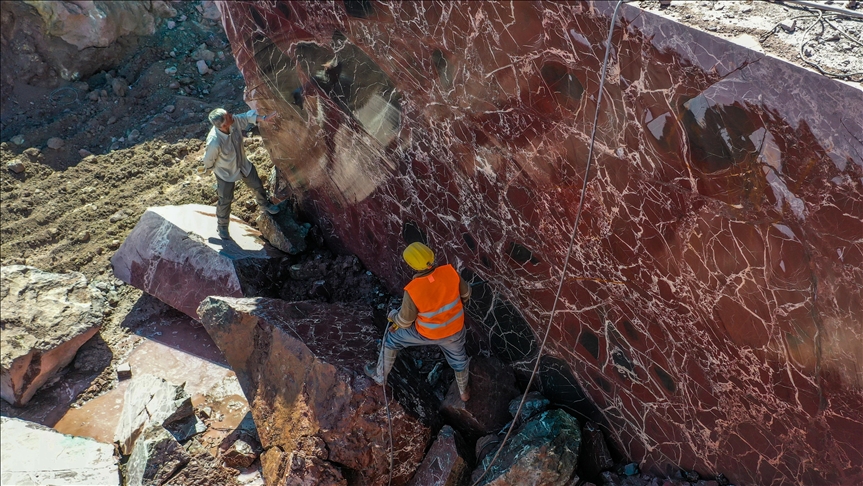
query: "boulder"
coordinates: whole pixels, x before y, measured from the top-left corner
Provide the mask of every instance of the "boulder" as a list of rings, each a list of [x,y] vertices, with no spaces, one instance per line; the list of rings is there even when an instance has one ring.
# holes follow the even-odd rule
[[[502,486],[511,484],[552,486],[556,485],[565,486],[572,483],[576,468],[581,439],[580,426],[577,420],[561,410],[552,410],[541,413],[523,425],[505,444],[497,460],[480,481],[480,477],[489,465],[494,454],[487,455],[473,473],[471,482],[486,485]]]
[[[268,484],[283,484],[289,474],[310,478],[328,476],[338,471],[326,465],[336,464],[359,484],[380,485],[387,483],[389,472],[389,428],[382,387],[364,375],[363,366],[377,358],[378,350],[374,339],[381,334],[373,324],[372,310],[366,306],[340,303],[289,302],[272,299],[247,299],[208,297],[197,310],[203,324],[234,370],[248,400],[264,452],[261,461]],[[394,459],[393,484],[406,485],[420,462],[430,438],[430,430],[398,402],[392,400],[392,391],[387,392],[393,433]],[[309,443],[321,445],[316,448],[307,447]]]
[[[277,294],[282,278],[280,273],[281,253],[268,246],[259,237],[260,233],[233,216],[229,228],[233,240],[218,239],[214,207],[192,204],[190,205],[154,207],[148,208],[132,231],[111,259],[114,273],[119,279],[144,291],[197,320],[197,307],[206,296],[250,297]]]
[[[487,358],[478,356],[472,358],[469,366],[470,374],[470,387],[472,399],[465,403],[461,401],[457,385],[454,380],[440,408],[441,414],[457,429],[470,436],[479,436],[498,431],[512,419],[508,409],[510,401],[519,394],[512,371],[496,358]]]
[[[59,370],[71,362],[79,348],[100,330],[104,298],[99,291],[89,286],[82,273],[57,274],[45,272],[33,267],[16,265],[0,268],[0,286],[2,315],[0,335],[0,397],[16,406],[23,406],[30,400],[39,388],[51,380]]]
[[[134,449],[126,465],[126,486],[157,486],[163,484],[180,469],[190,461],[190,455],[177,441],[171,433],[161,426],[155,425],[146,429],[135,442]]]
[[[462,451],[463,445],[458,433],[451,426],[447,425],[442,428],[409,485],[414,486],[457,486],[463,484],[469,473],[468,464]]]
[[[582,445],[579,457],[579,471],[582,476],[591,479],[598,478],[601,472],[608,470],[613,466],[614,462],[609,450],[602,431],[594,422],[586,422],[582,430]]]
[[[308,223],[300,224],[295,220],[293,212],[290,208],[289,201],[284,201],[278,204],[280,210],[277,214],[272,215],[262,210],[256,221],[257,226],[263,237],[273,246],[286,253],[294,255],[303,251],[307,248],[306,239],[310,227]]]
[[[183,385],[174,385],[158,377],[146,373],[133,378],[125,392],[123,408],[115,433],[115,440],[119,445],[120,451],[125,455],[130,454],[137,439],[146,429],[156,426],[162,426],[169,428],[185,423],[187,418],[194,417],[191,399]]]
[[[3,466],[0,470],[0,484],[7,485],[41,484],[90,485],[120,485],[117,460],[114,456],[114,447],[88,438],[66,435],[38,424],[14,418],[0,417],[0,462]]]

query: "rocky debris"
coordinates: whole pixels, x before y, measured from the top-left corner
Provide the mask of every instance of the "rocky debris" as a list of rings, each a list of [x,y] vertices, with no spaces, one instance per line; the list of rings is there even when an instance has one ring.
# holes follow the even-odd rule
[[[412,486],[457,486],[462,484],[469,474],[468,464],[464,454],[460,436],[451,426],[445,425],[438,434],[437,438],[427,453],[416,473],[408,484]]]
[[[471,396],[476,398],[465,403],[461,401],[457,383],[453,382],[441,406],[440,412],[453,427],[469,436],[479,436],[498,431],[512,419],[508,409],[510,401],[520,393],[515,384],[515,377],[511,370],[496,358],[487,358],[478,356],[472,358],[469,367]]]
[[[126,465],[126,486],[141,486],[162,485],[176,472],[190,461],[190,455],[165,428],[155,425],[145,429],[135,442],[134,449]]]
[[[201,3],[201,10],[203,18],[209,20],[216,21],[221,18],[221,14],[214,0],[203,0]]]
[[[206,447],[193,440],[186,445],[186,449],[190,455],[190,462],[165,483],[165,486],[240,486],[247,483],[237,481],[237,471],[233,469],[222,466],[218,460],[212,455]],[[260,485],[260,482],[251,482],[248,486]]]
[[[297,222],[289,205],[289,201],[284,201],[278,204],[279,212],[273,216],[265,211],[261,211],[256,221],[257,226],[263,237],[273,246],[286,253],[293,255],[305,251],[307,247],[306,240],[311,225],[307,223],[301,224]]]
[[[524,423],[537,414],[543,412],[548,408],[550,401],[539,392],[534,391],[527,394],[527,395],[519,417],[520,423]],[[508,409],[510,414],[515,418],[520,402],[521,404],[521,398],[520,396],[510,401]]]
[[[267,249],[257,235],[257,231],[235,218],[230,223],[231,241],[218,239],[214,207],[199,205],[149,207],[111,260],[115,277],[148,293],[197,320],[197,307],[205,297],[214,295],[235,297],[273,295],[281,284],[280,269],[281,255],[271,249]]]
[[[0,472],[0,483],[7,485],[42,484],[120,485],[119,473],[113,445],[100,443],[92,439],[61,434],[50,428],[34,423],[14,418],[0,417],[0,461],[2,468]]]
[[[46,145],[50,148],[56,150],[58,150],[64,147],[65,143],[62,139],[56,137],[52,137],[47,140]]]
[[[226,466],[236,468],[245,468],[250,466],[257,459],[257,455],[251,445],[242,440],[236,440],[226,452],[222,453],[221,458]]]
[[[376,359],[378,352],[374,338],[379,332],[374,325],[371,309],[363,305],[284,301],[272,299],[246,299],[207,297],[198,310],[203,324],[235,372],[251,407],[264,452],[261,459],[267,484],[282,484],[288,475],[308,478],[325,476],[339,484],[341,473],[328,465],[337,464],[360,484],[379,485],[387,483],[389,468],[388,425],[381,387],[364,375],[363,365]],[[407,412],[399,402],[391,401],[389,405],[393,431],[394,459],[393,484],[404,484],[412,477],[430,439],[430,430]]]
[[[582,445],[578,463],[578,470],[580,475],[585,478],[590,479],[598,478],[602,472],[611,469],[614,463],[603,434],[598,425],[592,422],[586,422],[582,430]]]
[[[14,173],[19,174],[25,171],[25,165],[19,160],[15,160],[7,164],[7,169]]]
[[[200,75],[205,75],[210,72],[210,68],[208,66],[207,62],[203,60],[197,60],[196,65],[197,69]]]
[[[126,80],[122,78],[113,78],[111,81],[111,86],[113,94],[120,97],[125,97],[129,89],[129,86]]]
[[[19,146],[25,144],[25,137],[19,134],[11,138],[10,141],[14,144]]]
[[[262,474],[265,484],[285,484],[285,478],[291,478],[287,484],[312,485],[347,486],[347,481],[338,467],[327,460],[329,455],[321,440],[315,441],[306,440],[301,442],[296,449],[286,452],[277,446],[269,449],[261,455]]]
[[[115,441],[119,443],[120,452],[126,455],[130,454],[137,439],[146,429],[157,426],[161,426],[169,429],[193,415],[191,398],[185,390],[184,385],[174,385],[158,377],[147,374],[143,374],[132,379],[124,395],[124,405],[115,433]]]
[[[84,275],[79,273],[59,274],[45,272],[30,266],[13,265],[0,268],[0,284],[2,296],[2,331],[0,337],[2,344],[0,386],[0,397],[16,406],[23,406],[31,399],[38,389],[50,381],[64,367],[72,361],[80,347],[99,331],[102,322],[104,298],[100,292],[89,286]]]
[[[216,58],[216,54],[208,49],[206,44],[202,44],[191,54],[191,58],[196,61],[204,60],[207,63],[213,62]]]
[[[102,69],[114,67],[125,54],[131,52],[136,46],[133,38],[154,33],[157,19],[175,15],[176,11],[164,1],[141,0],[117,2],[79,2],[65,1],[43,2],[1,2],[3,42],[1,48],[3,61],[0,71],[4,91],[14,85],[16,81],[36,86],[54,87],[63,82],[85,78]],[[11,43],[5,39],[15,39]]]
[[[472,475],[471,482],[486,485],[502,486],[512,484],[552,486],[557,485],[563,486],[576,483],[574,479],[581,440],[580,426],[576,419],[561,410],[550,410],[542,413],[524,424],[506,443],[497,460],[480,480],[494,454],[487,455]]]
[[[793,33],[796,28],[796,21],[792,19],[785,19],[780,21],[778,25],[780,27],[787,33]]]

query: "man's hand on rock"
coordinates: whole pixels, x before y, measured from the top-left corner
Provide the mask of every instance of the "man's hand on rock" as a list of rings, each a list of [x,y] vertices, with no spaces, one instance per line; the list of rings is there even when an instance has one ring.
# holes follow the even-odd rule
[[[278,112],[273,112],[267,115],[261,116],[261,121],[267,122],[271,121],[278,116]]]

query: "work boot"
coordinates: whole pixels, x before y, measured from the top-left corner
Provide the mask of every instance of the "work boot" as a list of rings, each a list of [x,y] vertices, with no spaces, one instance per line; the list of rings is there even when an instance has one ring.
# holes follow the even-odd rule
[[[365,366],[364,370],[366,375],[373,379],[378,384],[382,385],[392,368],[399,351],[385,347],[384,347],[382,355],[376,365],[370,363]]]
[[[230,240],[231,238],[229,233],[228,226],[218,226],[217,230],[218,236],[220,239],[225,240]]]
[[[455,376],[458,388],[460,393],[460,397],[463,402],[467,402],[470,398],[469,379],[469,372],[467,368],[463,370],[455,372]]]

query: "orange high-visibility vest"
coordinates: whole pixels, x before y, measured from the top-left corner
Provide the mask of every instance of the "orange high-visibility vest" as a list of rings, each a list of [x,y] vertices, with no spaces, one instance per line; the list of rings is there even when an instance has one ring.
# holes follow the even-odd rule
[[[459,286],[460,280],[459,274],[450,264],[437,267],[431,274],[413,279],[405,288],[418,310],[418,314],[416,322],[417,330],[421,335],[430,339],[439,339],[451,336],[464,328],[464,315]]]

